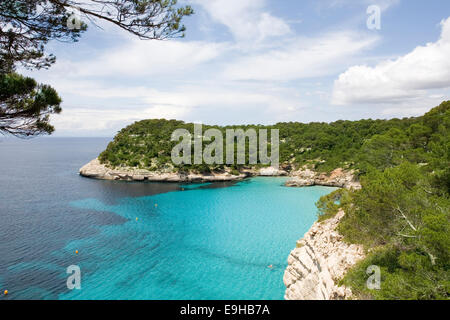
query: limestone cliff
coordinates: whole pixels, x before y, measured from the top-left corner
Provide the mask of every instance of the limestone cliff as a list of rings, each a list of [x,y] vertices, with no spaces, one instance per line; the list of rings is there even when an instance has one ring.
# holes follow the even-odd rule
[[[360,189],[361,187],[360,183],[357,181],[353,170],[349,170],[347,171],[340,168],[336,169],[329,174],[324,173],[320,173],[304,167],[299,170],[291,173],[291,178],[286,182],[286,186],[293,187],[312,186],[316,185],[325,186],[329,186],[345,188],[352,189]]]
[[[350,245],[342,241],[342,236],[336,230],[338,224],[345,213],[341,210],[334,217],[322,222],[316,222],[297,244],[297,248],[292,251],[288,258],[288,266],[285,272],[283,280],[286,286],[285,299],[290,300],[330,300],[347,299],[351,297],[351,289],[337,286],[337,283],[354,264],[364,258],[365,256],[362,246],[352,244]]]
[[[361,185],[356,180],[353,170],[347,171],[340,168],[334,170],[328,175],[324,173],[318,173],[312,170],[305,168],[295,171],[286,170],[272,167],[267,167],[258,169],[252,168],[244,169],[238,174],[232,174],[231,169],[218,173],[218,172],[202,174],[190,172],[186,173],[173,172],[173,167],[170,167],[166,170],[153,171],[131,167],[110,168],[101,163],[98,158],[91,161],[79,170],[80,175],[91,178],[106,180],[147,181],[184,182],[200,182],[233,181],[240,180],[254,176],[288,176],[292,177],[284,184],[289,187],[298,187],[318,185],[359,189]]]
[[[247,174],[234,175],[228,172],[220,173],[203,174],[170,172],[158,171],[152,171],[128,167],[118,168],[110,168],[100,163],[99,159],[94,159],[80,169],[79,173],[83,176],[96,179],[107,180],[143,181],[179,182],[188,182],[229,181],[240,180],[246,178]]]
[[[94,159],[79,170],[80,175],[86,177],[104,180],[146,181],[177,182],[208,182],[231,181],[241,180],[251,176],[285,176],[289,174],[285,171],[277,168],[270,167],[258,169],[252,169],[244,170],[237,175],[232,174],[230,170],[219,173],[209,173],[201,174],[189,172],[190,173],[184,173],[174,172],[170,169],[165,171],[152,171],[130,167],[110,168],[100,163],[99,159]]]

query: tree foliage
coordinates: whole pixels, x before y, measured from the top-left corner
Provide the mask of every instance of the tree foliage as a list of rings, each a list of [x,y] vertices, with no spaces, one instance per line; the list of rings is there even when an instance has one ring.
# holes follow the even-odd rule
[[[49,41],[54,40],[69,42],[77,41],[83,32],[87,30],[87,24],[82,21],[78,26],[74,20],[78,14],[83,21],[90,21],[94,24],[99,21],[106,21],[143,39],[164,39],[184,36],[185,27],[181,23],[182,18],[190,15],[194,12],[190,6],[177,6],[177,0],[15,0],[1,0],[0,5],[0,72],[2,80],[9,90],[23,86],[30,86],[30,79],[19,80],[18,75],[14,73],[19,65],[28,69],[49,68],[55,61],[55,55],[45,53],[45,48]],[[9,91],[3,95],[6,99],[0,101],[0,133],[8,133],[21,136],[27,136],[45,133],[51,133],[54,129],[49,123],[49,114],[61,112],[60,107],[52,104],[42,105],[30,112],[29,98],[38,92],[39,104],[46,101],[53,102],[50,98],[51,92],[56,93],[48,86],[34,84],[33,88],[28,90],[15,92]],[[21,86],[18,81],[23,81]]]
[[[27,136],[53,132],[54,128],[49,123],[49,115],[55,113],[59,113],[61,110],[60,106],[61,100],[56,91],[49,86],[38,84],[34,79],[22,76],[15,73],[0,74],[0,131],[19,136]]]
[[[257,131],[261,129],[279,129],[280,143],[280,163],[284,166],[301,166],[307,164],[315,165],[317,170],[330,171],[338,167],[346,167],[358,169],[364,175],[371,166],[380,169],[396,166],[404,160],[409,160],[416,163],[432,161],[429,156],[432,147],[438,152],[445,153],[441,142],[436,143],[441,133],[436,134],[431,128],[427,132],[427,143],[416,146],[417,134],[414,128],[409,130],[410,127],[424,126],[425,116],[424,117],[384,120],[337,121],[332,123],[311,123],[307,124],[295,122],[283,123],[278,123],[272,126],[255,125],[237,126],[217,126],[203,125],[203,131],[213,128],[218,129],[225,135],[226,129],[253,129]],[[139,121],[121,130],[99,159],[107,164],[109,159],[114,159],[108,163],[113,166],[130,166],[131,160],[146,168],[147,160],[154,159],[164,163],[168,158],[162,159],[162,157],[170,157],[171,150],[176,143],[170,141],[170,135],[175,129],[184,128],[193,133],[194,124],[180,121],[160,119]],[[443,108],[448,111],[448,103],[445,103]],[[415,133],[411,136],[407,135],[410,131]],[[444,130],[438,126],[436,130]],[[248,147],[246,159],[248,161]]]
[[[415,121],[403,132],[396,129],[391,129],[385,133],[375,135],[363,144],[360,166],[366,171],[361,177],[362,190],[353,191],[342,191],[337,198],[333,194],[321,198],[318,204],[320,215],[324,218],[334,215],[340,207],[347,213],[337,228],[347,242],[365,245],[370,251],[367,258],[353,268],[343,280],[344,284],[349,285],[358,296],[364,298],[391,299],[450,299],[450,218],[449,173],[450,102],[445,102]],[[381,290],[369,290],[366,286],[366,268],[372,264],[381,267]],[[335,200],[341,200],[338,205]]]

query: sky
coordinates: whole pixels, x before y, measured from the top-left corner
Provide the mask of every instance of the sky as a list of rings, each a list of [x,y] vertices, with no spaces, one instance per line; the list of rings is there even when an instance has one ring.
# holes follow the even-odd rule
[[[183,20],[187,30],[185,38],[164,41],[140,40],[110,24],[100,23],[100,28],[88,22],[88,30],[77,43],[50,42],[46,51],[55,54],[58,61],[48,70],[22,72],[54,87],[63,99],[63,112],[50,120],[56,129],[54,136],[112,137],[122,128],[138,120],[160,118],[173,119],[206,124],[274,124],[278,122],[329,122],[342,119],[349,120],[419,116],[450,97],[450,0],[185,0],[178,3],[191,4],[196,14]],[[374,5],[380,9],[380,28],[373,28],[373,11],[367,9]]]

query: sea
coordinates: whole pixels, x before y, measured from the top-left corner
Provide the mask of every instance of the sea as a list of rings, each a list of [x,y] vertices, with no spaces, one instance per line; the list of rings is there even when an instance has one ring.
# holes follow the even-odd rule
[[[317,219],[316,201],[336,188],[322,187],[292,188],[284,187],[285,177],[257,177],[238,182],[227,182],[195,184],[107,181],[84,178],[78,174],[79,169],[105,149],[111,138],[63,138],[41,137],[28,140],[13,138],[0,138],[0,299],[122,300],[135,299],[167,300],[191,299],[274,300],[283,299],[285,290],[283,279],[289,253],[295,248],[297,242]]]

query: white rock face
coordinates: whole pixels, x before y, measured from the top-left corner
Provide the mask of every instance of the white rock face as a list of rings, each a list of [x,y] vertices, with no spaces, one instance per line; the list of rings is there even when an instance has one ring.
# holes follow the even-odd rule
[[[323,173],[317,173],[312,170],[305,168],[301,169],[291,173],[292,178],[286,182],[286,186],[293,187],[312,186],[316,185],[337,187],[351,189],[360,189],[361,187],[360,183],[356,179],[353,170],[345,171],[340,168],[336,169],[329,174],[331,175],[327,175]]]
[[[336,216],[321,223],[316,222],[297,244],[297,248],[292,251],[288,258],[288,265],[283,278],[286,287],[285,300],[332,300],[347,299],[351,297],[351,291],[349,288],[339,287],[336,284],[352,266],[365,257],[364,251],[362,246],[352,244],[350,245],[343,242],[342,237],[335,229],[345,213],[341,210],[336,215]]]
[[[91,178],[106,180],[145,181],[174,182],[204,182],[227,181],[231,181],[240,180],[246,178],[247,174],[233,175],[229,173],[211,174],[196,174],[192,173],[186,174],[170,172],[157,172],[133,168],[129,168],[111,169],[100,163],[99,159],[94,159],[79,170],[80,175]]]

